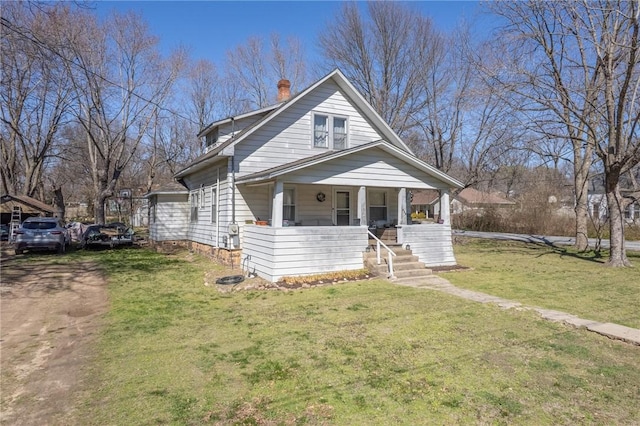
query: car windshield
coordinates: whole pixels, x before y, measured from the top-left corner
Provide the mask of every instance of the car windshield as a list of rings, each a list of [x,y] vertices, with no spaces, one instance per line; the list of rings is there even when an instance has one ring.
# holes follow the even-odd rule
[[[56,227],[56,223],[47,221],[48,222],[37,222],[33,221],[31,222],[27,222],[23,223],[23,228],[26,229],[36,230],[41,229],[39,230],[48,229],[52,229]]]

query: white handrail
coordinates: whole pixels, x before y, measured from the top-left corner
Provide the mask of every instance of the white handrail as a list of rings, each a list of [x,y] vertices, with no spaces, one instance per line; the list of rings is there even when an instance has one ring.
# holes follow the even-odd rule
[[[381,245],[387,250],[388,256],[388,264],[389,274],[388,278],[395,278],[394,273],[392,256],[396,256],[396,254],[386,245],[374,234],[368,229],[368,234],[376,240],[376,244],[377,264],[381,265],[380,250]]]

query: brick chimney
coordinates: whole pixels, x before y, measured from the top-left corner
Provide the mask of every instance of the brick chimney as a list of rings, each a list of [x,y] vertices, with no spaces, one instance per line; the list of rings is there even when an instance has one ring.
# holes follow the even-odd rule
[[[289,80],[285,79],[282,79],[278,82],[277,87],[278,89],[277,102],[287,101],[290,97],[290,90],[291,84]]]

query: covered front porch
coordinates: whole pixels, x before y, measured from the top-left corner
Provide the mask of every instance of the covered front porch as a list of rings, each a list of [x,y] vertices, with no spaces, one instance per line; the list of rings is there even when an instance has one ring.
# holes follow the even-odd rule
[[[339,152],[331,152],[239,178],[235,184],[241,198],[247,204],[239,243],[247,269],[275,282],[285,276],[312,275],[345,270],[360,269],[364,267],[363,253],[370,247],[370,238],[377,239],[379,230],[394,230],[395,244],[408,247],[428,266],[456,264],[452,249],[449,206],[450,188],[461,187],[460,183],[409,154],[381,141]],[[411,218],[411,189],[434,189],[439,191],[442,209],[438,223],[413,224]]]
[[[370,229],[366,226],[290,226],[280,227],[253,225],[246,225],[243,233],[242,250],[243,264],[247,270],[273,282],[289,276],[314,275],[340,271],[361,269],[365,267],[363,255],[367,250],[376,250],[376,242],[370,239]],[[445,224],[429,223],[430,224],[397,225],[397,244],[389,246],[391,250],[400,246],[407,248],[427,266],[455,265],[451,235],[451,227]]]
[[[361,269],[365,267],[363,254],[378,247],[376,237],[382,240],[392,250],[397,247],[409,248],[426,266],[455,265],[448,210],[442,210],[440,222],[412,224],[410,213],[411,190],[406,188],[393,188],[343,185],[335,186],[290,183],[277,181],[259,188],[271,196],[269,209],[262,208],[262,217],[256,205],[256,220],[247,220],[243,227],[241,243],[243,264],[247,270],[273,282],[289,276],[314,275],[340,271]],[[449,191],[442,190],[442,205],[448,206]]]

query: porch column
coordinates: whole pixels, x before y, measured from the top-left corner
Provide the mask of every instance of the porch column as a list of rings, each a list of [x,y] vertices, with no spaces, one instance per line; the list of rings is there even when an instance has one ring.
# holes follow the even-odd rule
[[[443,224],[450,225],[450,208],[449,189],[444,189],[440,191],[440,219]]]
[[[397,196],[397,209],[398,225],[407,225],[407,193],[406,188],[399,188]]]
[[[271,227],[282,227],[283,217],[283,188],[284,186],[282,180],[276,180],[274,187],[272,207],[271,222]]]
[[[366,187],[362,186],[358,189],[357,202],[357,217],[360,222],[360,226],[367,226],[368,224],[367,216],[366,201]]]

